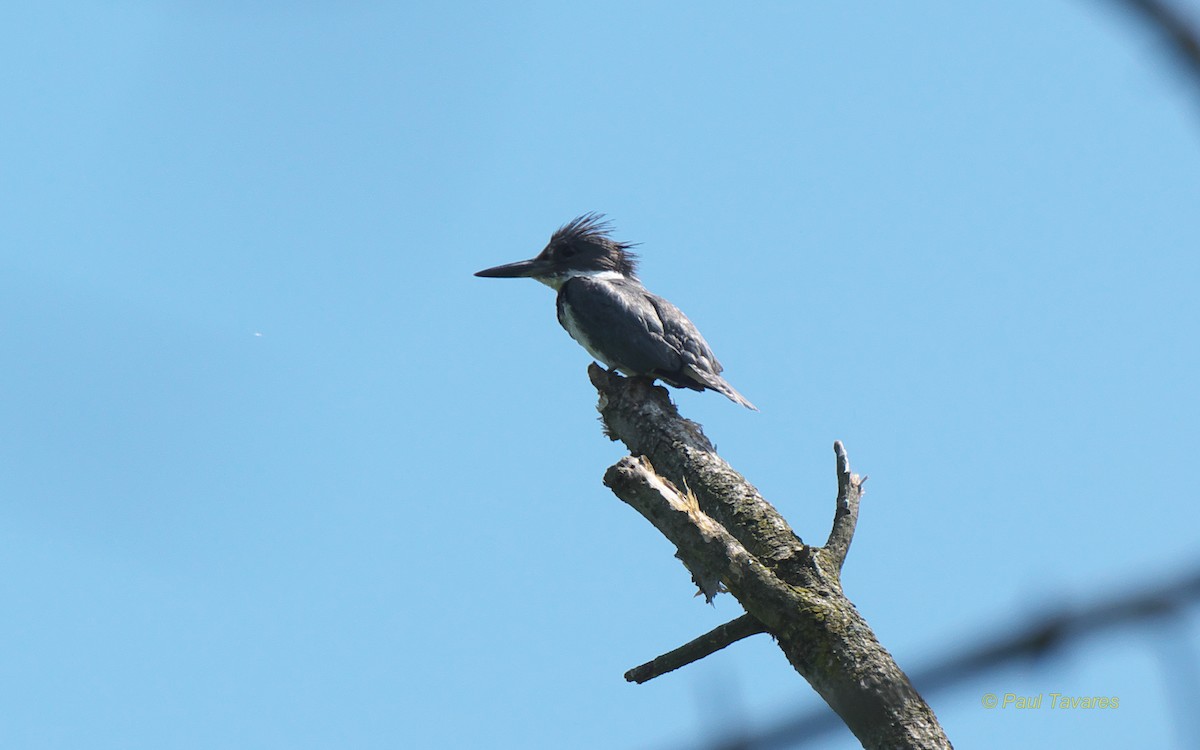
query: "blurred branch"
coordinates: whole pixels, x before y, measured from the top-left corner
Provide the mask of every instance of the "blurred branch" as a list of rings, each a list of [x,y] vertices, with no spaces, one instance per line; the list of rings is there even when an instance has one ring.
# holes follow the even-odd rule
[[[1043,659],[1100,633],[1126,628],[1157,624],[1165,619],[1179,617],[1188,605],[1200,601],[1200,568],[1178,580],[1147,591],[1105,599],[1086,607],[1065,607],[1047,614],[1017,630],[982,641],[913,673],[913,682],[927,693],[949,687],[988,671],[1023,660]],[[768,750],[772,748],[797,747],[814,741],[839,726],[825,711],[815,710],[783,721],[766,730],[726,737],[710,746],[710,750]]]
[[[1162,37],[1173,55],[1193,79],[1193,83],[1200,87],[1200,32],[1197,28],[1195,19],[1189,17],[1181,7],[1165,0],[1116,0],[1117,4],[1125,8],[1140,18]]]
[[[708,646],[765,629],[774,637],[789,661],[867,748],[950,748],[950,744],[933,713],[842,591],[839,573],[853,535],[862,482],[850,469],[844,446],[836,443],[838,502],[828,548],[806,546],[777,511],[750,484],[718,455],[698,425],[681,417],[664,389],[639,378],[627,379],[593,364],[588,373],[599,394],[599,409],[608,437],[624,442],[632,453],[606,471],[604,483],[670,540],[703,593],[711,599],[722,584],[740,601],[750,619],[738,618],[706,644],[707,635],[654,661],[678,667],[717,650]]]

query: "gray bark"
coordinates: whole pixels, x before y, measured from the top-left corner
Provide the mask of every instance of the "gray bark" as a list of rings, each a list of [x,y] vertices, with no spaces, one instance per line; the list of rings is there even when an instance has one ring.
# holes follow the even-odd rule
[[[840,717],[866,748],[951,748],[932,711],[841,590],[840,571],[853,536],[863,481],[851,471],[842,444],[835,444],[838,491],[833,527],[825,547],[806,545],[758,491],[719,456],[697,424],[680,417],[664,389],[641,379],[627,379],[593,364],[588,374],[599,393],[599,409],[608,437],[623,442],[632,453],[605,472],[605,484],[658,528],[680,550],[678,554],[703,592],[711,598],[722,584],[743,606],[748,614],[626,674],[628,679],[643,682],[756,632],[770,632],[792,665]]]

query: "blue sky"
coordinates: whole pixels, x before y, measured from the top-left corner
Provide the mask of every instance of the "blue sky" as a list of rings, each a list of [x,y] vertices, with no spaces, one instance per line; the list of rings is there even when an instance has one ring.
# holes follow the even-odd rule
[[[763,636],[644,686],[626,685],[622,672],[739,614],[735,601],[696,599],[670,545],[599,483],[623,451],[600,434],[584,353],[555,323],[552,293],[533,282],[474,279],[474,270],[534,255],[557,226],[586,210],[607,212],[622,239],[641,242],[644,281],[693,317],[759,415],[710,394],[678,393],[678,404],[811,543],[823,541],[833,512],[833,439],[871,479],[843,580],[848,594],[906,670],[1063,604],[1134,591],[1198,561],[1195,480],[1200,124],[1194,92],[1149,33],[1104,2],[1024,2],[999,4],[497,4],[8,3],[0,12],[0,421],[0,675],[0,745],[17,748],[684,747],[813,707],[819,700]],[[1194,608],[1174,641],[1154,631],[1092,639],[1065,657],[1018,666],[928,697],[958,747],[1169,745],[1181,741],[1171,667],[1198,637]],[[1118,711],[1014,713],[980,708],[986,691],[1119,696]],[[856,747],[848,732],[827,746]]]

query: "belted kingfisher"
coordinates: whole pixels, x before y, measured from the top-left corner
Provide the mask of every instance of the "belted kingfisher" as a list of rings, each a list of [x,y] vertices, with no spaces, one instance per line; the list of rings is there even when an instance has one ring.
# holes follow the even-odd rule
[[[636,277],[636,257],[631,251],[632,245],[611,239],[611,226],[600,213],[586,213],[558,229],[540,254],[534,258],[478,271],[475,276],[503,278],[531,277],[557,290],[557,316],[561,325],[591,355],[610,369],[632,376],[658,378],[675,387],[700,391],[711,389],[752,410],[758,410],[720,375],[723,368],[694,324],[672,303],[648,291]]]

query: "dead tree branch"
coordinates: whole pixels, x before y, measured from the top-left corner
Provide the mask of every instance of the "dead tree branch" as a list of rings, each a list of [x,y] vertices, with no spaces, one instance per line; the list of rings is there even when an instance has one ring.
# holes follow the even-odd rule
[[[679,549],[679,555],[706,596],[714,595],[721,583],[737,598],[757,625],[773,636],[793,667],[807,680],[867,748],[950,748],[935,716],[841,590],[840,571],[853,535],[862,489],[862,479],[851,473],[844,448],[836,443],[839,494],[833,527],[826,548],[807,546],[759,492],[719,456],[698,425],[681,417],[664,390],[641,379],[627,379],[593,365],[588,372],[600,395],[599,408],[608,437],[623,442],[632,453],[607,471],[604,483],[652,523]],[[751,620],[740,619],[626,674],[639,682],[691,662],[754,632]]]

